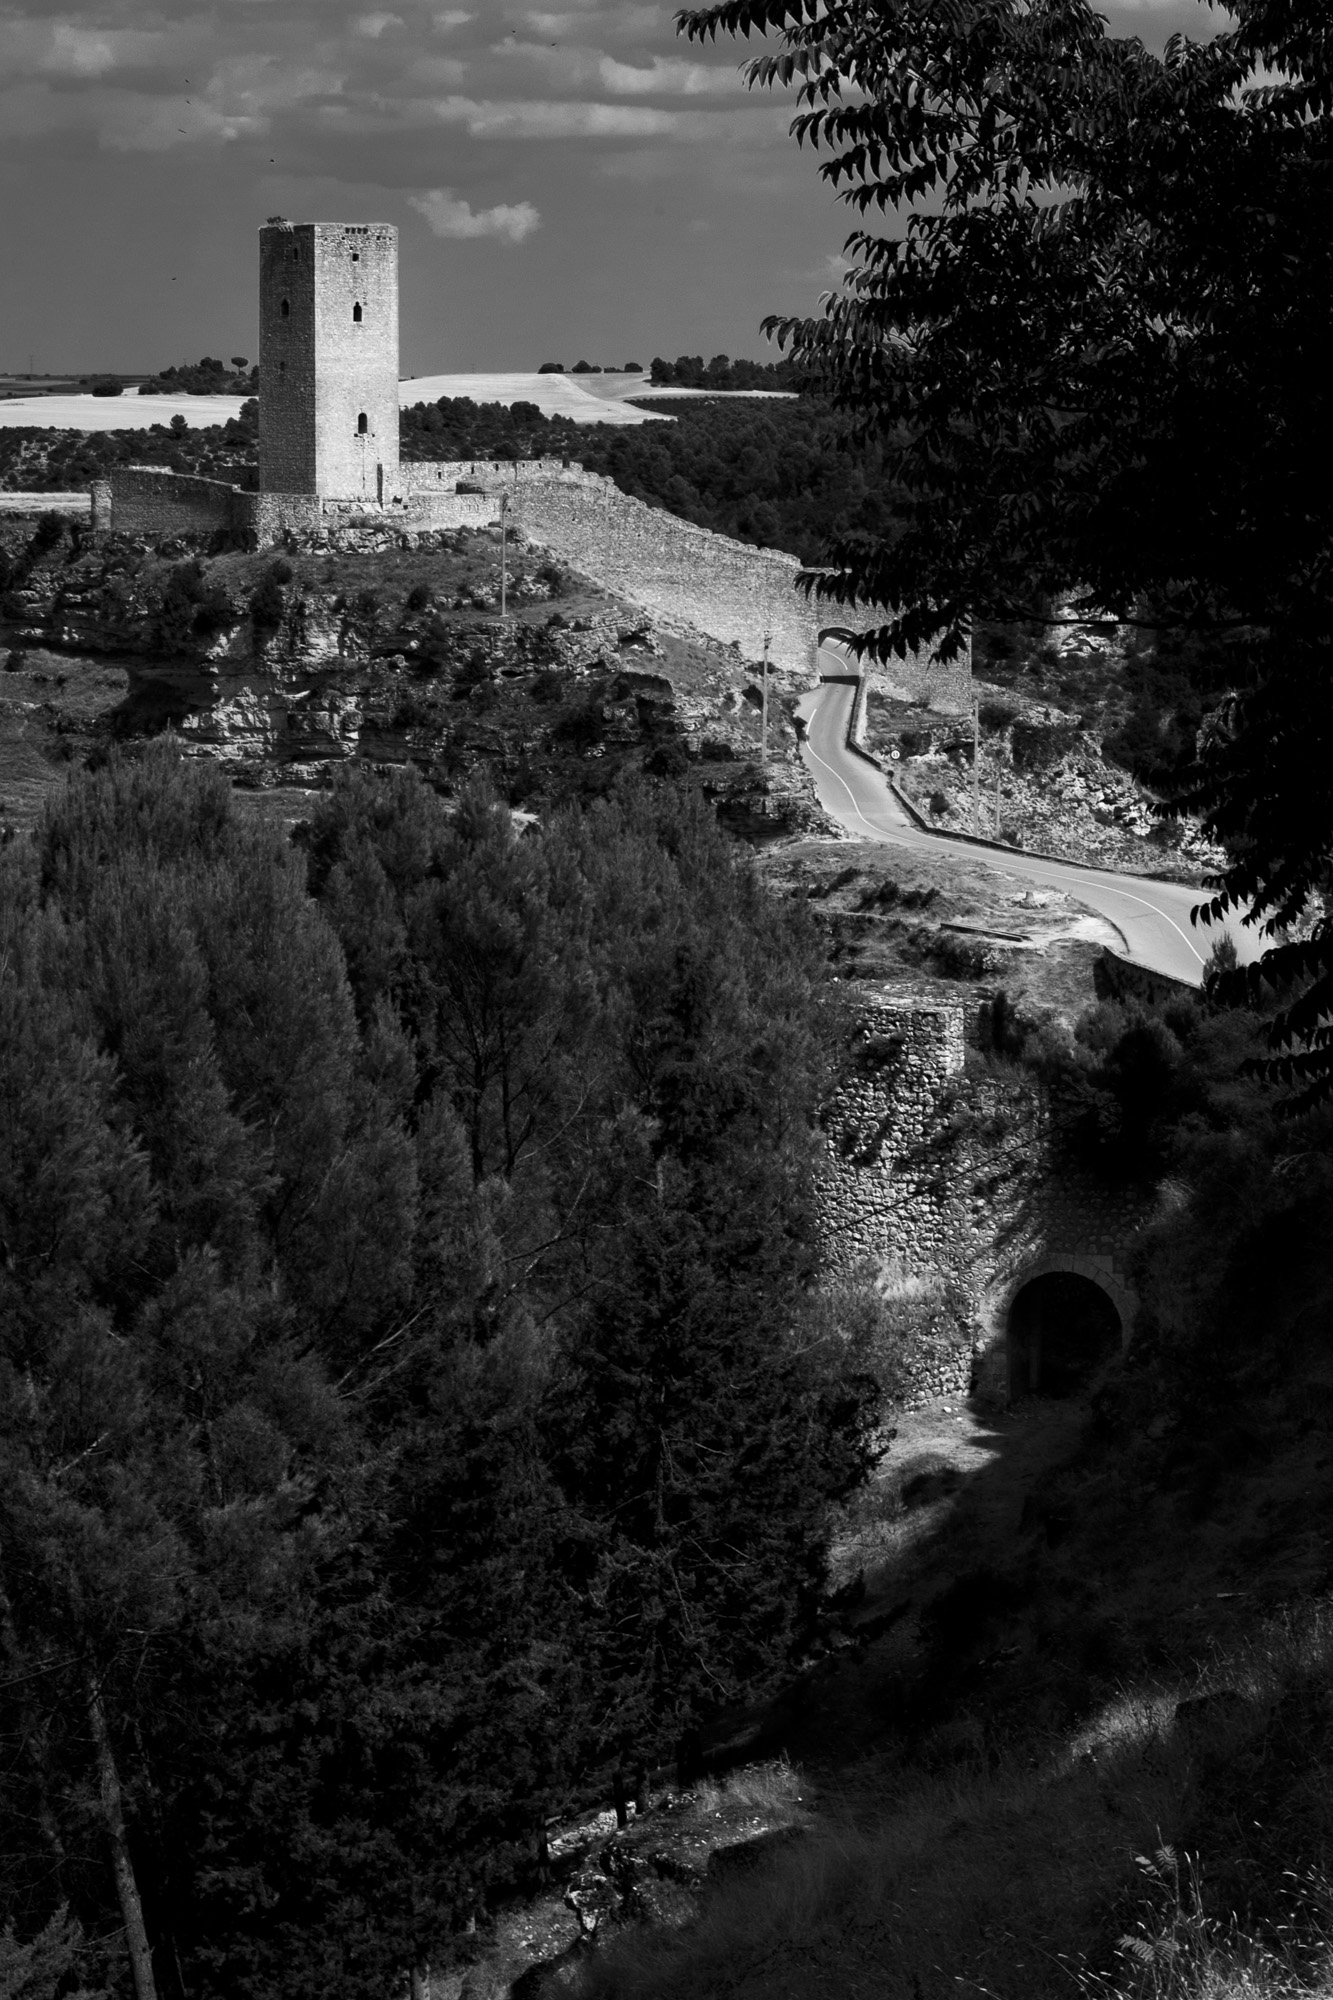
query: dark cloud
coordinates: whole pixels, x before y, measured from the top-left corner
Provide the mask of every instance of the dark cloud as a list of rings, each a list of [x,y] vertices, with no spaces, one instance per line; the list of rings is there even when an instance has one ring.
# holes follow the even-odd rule
[[[851,220],[785,133],[792,106],[780,96],[746,92],[739,73],[744,44],[686,45],[674,33],[674,6],[629,1],[393,0],[344,7],[325,0],[230,0],[222,7],[181,0],[0,0],[0,177],[7,223],[7,344],[0,366],[23,365],[30,350],[52,367],[159,366],[192,353],[254,349],[254,229],[269,213],[396,222],[402,231],[404,355],[416,370],[528,365],[556,350],[760,352],[759,322],[766,312],[813,309]],[[1179,27],[1205,34],[1218,17],[1194,0],[1106,0],[1110,28],[1157,44]]]

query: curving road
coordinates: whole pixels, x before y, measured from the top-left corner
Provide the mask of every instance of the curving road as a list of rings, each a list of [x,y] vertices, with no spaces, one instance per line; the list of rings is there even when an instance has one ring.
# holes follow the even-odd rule
[[[801,752],[825,810],[855,836],[935,855],[948,848],[1009,875],[1061,889],[1110,922],[1123,939],[1125,956],[1150,969],[1198,985],[1218,926],[1194,926],[1190,915],[1204,892],[1184,886],[1040,857],[1017,850],[991,850],[943,833],[924,831],[913,822],[878,769],[846,747],[855,687],[850,681],[828,679],[801,699],[799,711],[807,725]],[[1264,949],[1263,940],[1229,916],[1224,926],[1244,964],[1253,961]],[[825,650],[820,661],[826,672],[846,674],[846,662]]]

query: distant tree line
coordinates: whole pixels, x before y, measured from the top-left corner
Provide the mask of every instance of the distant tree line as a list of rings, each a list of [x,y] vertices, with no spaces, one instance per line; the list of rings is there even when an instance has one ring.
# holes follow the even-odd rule
[[[660,1758],[713,1706],[768,1690],[788,1669],[821,1591],[829,1504],[865,1475],[875,1396],[854,1352],[811,1307],[815,1117],[831,1043],[818,953],[797,911],[771,902],[692,797],[638,790],[516,837],[508,813],[475,791],[450,808],[412,774],[352,776],[319,802],[297,846],[237,814],[225,779],[157,747],[73,779],[29,840],[0,849],[0,1809],[0,1914],[61,1987],[183,1998],[386,1994],[433,1960],[522,1866],[544,1821],[595,1769]]]
[[[702,356],[680,355],[674,362],[655,356],[649,372],[652,385],[723,391],[762,389],[784,391],[797,391],[807,379],[807,372],[788,358],[766,363],[732,358],[720,353],[705,363]]]
[[[635,497],[742,541],[785,549],[804,560],[815,560],[825,535],[890,532],[892,520],[891,497],[883,478],[880,451],[848,450],[842,422],[814,398],[776,402],[666,401],[659,406],[639,398],[640,406],[669,414],[673,421],[636,426],[579,424],[561,416],[547,417],[531,402],[476,404],[467,399],[444,399],[402,411],[402,450],[408,459],[521,458],[564,455],[610,478]]]
[[[229,394],[252,395],[258,390],[259,372],[257,365],[251,367],[246,357],[232,357],[229,365],[215,357],[205,356],[197,363],[168,367],[141,382],[137,392],[141,394],[177,394],[206,395]]]
[[[250,486],[257,483],[258,400],[250,397],[237,416],[220,425],[191,426],[183,415],[166,425],[155,423],[145,429],[81,432],[29,427],[0,429],[0,490],[41,491],[77,491],[121,465],[146,464]]]

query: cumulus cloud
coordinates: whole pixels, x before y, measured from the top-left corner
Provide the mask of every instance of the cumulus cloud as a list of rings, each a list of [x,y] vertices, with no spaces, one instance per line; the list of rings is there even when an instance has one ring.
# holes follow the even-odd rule
[[[624,63],[594,47],[508,40],[495,46],[489,53],[509,63],[520,60],[538,69],[553,87],[575,90],[599,89],[613,97],[639,97],[651,95],[696,96],[723,92],[734,94],[742,90],[738,70],[654,55],[648,66]]]
[[[628,40],[645,37],[664,28],[669,20],[667,9],[656,5],[617,5],[611,13],[598,19],[596,25],[601,37]],[[529,9],[522,15],[532,31],[546,39],[572,36],[586,37],[592,24],[588,12],[571,10],[552,11]]]
[[[437,100],[430,106],[433,117],[441,123],[461,126],[478,139],[542,140],[575,139],[661,140],[731,147],[787,137],[788,113],[779,106],[761,105],[723,111],[688,110],[580,100],[517,99],[483,100],[454,95]]]
[[[540,226],[540,213],[532,203],[526,202],[474,211],[467,202],[447,188],[409,196],[410,204],[422,214],[434,234],[443,239],[466,240],[490,237],[511,244],[519,244]]]
[[[163,56],[167,38],[159,31],[109,28],[83,25],[72,19],[44,19],[12,14],[0,16],[0,65],[10,83],[23,76],[51,75],[76,83],[94,83],[116,68],[150,67]]]
[[[645,107],[614,105],[572,100],[478,100],[453,95],[436,103],[435,114],[443,123],[463,125],[472,137],[530,139],[657,136],[676,133],[685,114]]]
[[[720,92],[737,92],[742,86],[736,68],[712,66],[654,55],[650,67],[636,67],[603,55],[597,64],[603,88],[615,95],[673,94],[689,96]]]
[[[468,73],[468,64],[457,58],[431,54],[416,57],[404,73],[405,79],[412,87],[426,90],[456,87],[464,82]]]
[[[636,147],[763,142],[768,120],[786,121],[772,106],[744,105],[733,67],[676,55],[669,8],[628,0],[554,0],[554,7],[506,0],[452,6],[404,0],[329,10],[320,0],[255,0],[226,9],[227,33],[203,0],[47,0],[0,0],[0,91],[22,93],[0,125],[0,150],[81,130],[109,151],[202,150],[243,142],[293,162],[314,146],[322,163],[332,163],[332,148],[372,134],[394,134],[403,141],[402,180],[420,182],[421,168],[407,159],[408,135],[443,124],[480,141],[596,140]]]
[[[116,65],[116,52],[112,37],[105,33],[80,27],[70,22],[58,22],[52,25],[51,47],[44,68],[81,77],[99,77]]]

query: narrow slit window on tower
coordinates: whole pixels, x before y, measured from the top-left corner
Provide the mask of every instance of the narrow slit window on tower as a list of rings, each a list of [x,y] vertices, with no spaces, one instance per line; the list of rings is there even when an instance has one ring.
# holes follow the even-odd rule
[[[361,304],[359,302],[354,304],[352,316],[354,323],[361,323],[363,316]]]
[[[280,310],[281,317],[285,319],[290,316],[290,302],[286,299],[282,299]]]
[[[368,432],[368,418],[366,413],[363,412],[358,415],[357,424],[357,430],[359,435],[366,435]]]

